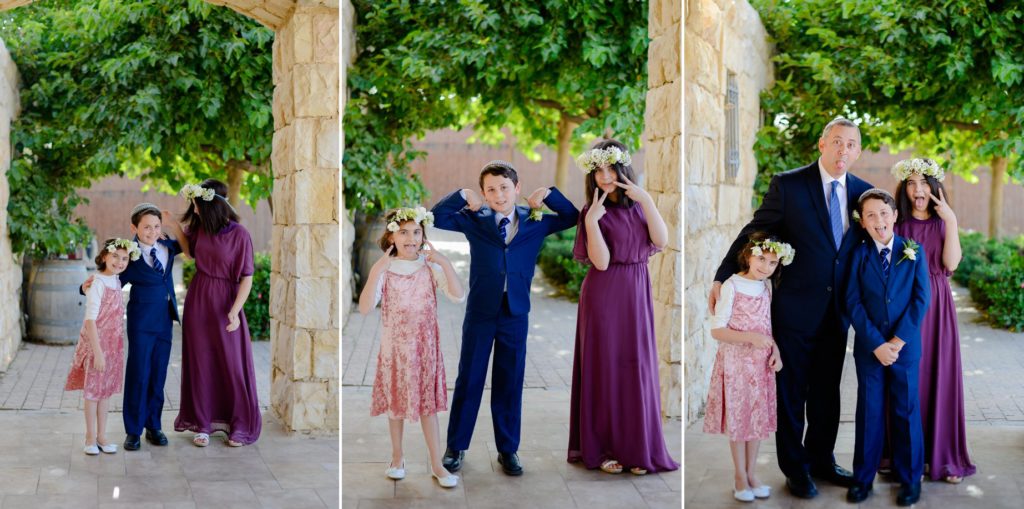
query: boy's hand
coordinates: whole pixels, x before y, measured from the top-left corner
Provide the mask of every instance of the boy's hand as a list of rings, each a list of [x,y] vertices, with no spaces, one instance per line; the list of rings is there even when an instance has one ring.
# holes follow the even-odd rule
[[[541,187],[536,190],[527,197],[528,206],[532,209],[540,209],[543,205],[543,200],[547,197],[550,192],[550,189],[546,187]]]
[[[82,285],[82,288],[83,292],[87,293],[92,285],[94,281],[94,275],[90,275],[87,279]]]
[[[105,358],[101,350],[97,350],[93,352],[92,361],[93,359],[93,370],[101,372],[105,371],[106,366],[105,363]]]
[[[476,212],[483,206],[484,202],[481,196],[473,190],[468,188],[463,190],[464,195],[467,202],[467,206],[471,211]]]
[[[425,241],[425,246],[429,248],[429,250],[425,249],[420,251],[425,257],[425,261],[431,263],[442,265],[449,261],[446,257],[438,251],[436,249],[429,241]]]
[[[889,344],[894,345],[895,349],[897,353],[902,350],[903,347],[906,343],[898,337],[895,336],[886,342]]]
[[[874,350],[874,354],[879,361],[884,366],[891,366],[898,358],[899,347],[891,343],[886,342]]]

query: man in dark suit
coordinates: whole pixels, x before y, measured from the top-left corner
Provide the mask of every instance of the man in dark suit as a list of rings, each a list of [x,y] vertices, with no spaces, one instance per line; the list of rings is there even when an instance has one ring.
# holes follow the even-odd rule
[[[517,455],[520,437],[522,394],[525,364],[530,288],[539,251],[546,236],[576,225],[579,211],[555,188],[539,188],[527,198],[531,208],[539,208],[542,203],[555,212],[536,219],[530,217],[530,208],[516,205],[520,187],[515,169],[506,161],[492,161],[482,169],[479,182],[483,197],[470,189],[456,190],[432,208],[436,228],[464,233],[470,245],[470,286],[464,323],[458,374],[451,405],[444,465],[451,473],[459,470],[470,443],[482,396],[492,344],[494,348],[491,397],[491,411],[499,462],[507,475],[521,475],[523,471]]]
[[[833,452],[837,436],[840,410],[840,383],[849,323],[844,314],[844,290],[851,250],[863,240],[863,230],[850,218],[858,197],[872,186],[848,172],[861,153],[860,133],[856,124],[844,118],[837,118],[826,125],[818,142],[819,159],[810,165],[775,175],[760,207],[731,246],[716,273],[709,299],[709,308],[713,313],[722,282],[738,271],[737,254],[752,232],[762,231],[779,237],[793,246],[796,254],[793,263],[787,267],[772,302],[772,327],[785,367],[777,374],[778,426],[776,437],[778,461],[791,493],[802,498],[813,498],[818,493],[811,475],[847,487],[852,481],[852,474],[836,464]],[[804,435],[805,409],[808,430]]]

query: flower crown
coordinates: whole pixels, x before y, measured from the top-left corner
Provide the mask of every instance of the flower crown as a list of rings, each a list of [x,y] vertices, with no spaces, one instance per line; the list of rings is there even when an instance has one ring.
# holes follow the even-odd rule
[[[124,249],[128,252],[130,260],[133,261],[138,260],[141,255],[141,250],[135,242],[131,240],[121,238],[117,238],[106,244],[105,250],[110,253],[114,253],[119,249]]]
[[[432,212],[427,211],[423,206],[412,208],[401,208],[396,210],[392,221],[387,224],[387,230],[393,233],[399,231],[399,223],[407,221],[414,221],[419,224],[420,222],[425,226],[432,226],[434,217]]]
[[[904,160],[897,162],[893,167],[891,171],[893,175],[902,181],[907,180],[913,173],[932,177],[941,182],[944,178],[944,172],[940,166],[932,159],[924,158],[911,158],[913,159]]]
[[[790,244],[772,239],[767,239],[753,243],[752,254],[755,256],[760,256],[766,251],[775,253],[779,258],[783,266],[789,265],[792,262],[795,255],[795,251]]]
[[[217,196],[214,190],[209,188],[204,188],[197,184],[187,184],[180,190],[179,194],[187,200],[193,200],[199,198],[205,201],[212,201]]]
[[[619,163],[623,165],[627,165],[631,164],[631,158],[629,153],[614,146],[603,149],[593,149],[583,153],[577,157],[576,162],[577,166],[584,174],[588,174],[602,166],[611,165],[615,163]]]

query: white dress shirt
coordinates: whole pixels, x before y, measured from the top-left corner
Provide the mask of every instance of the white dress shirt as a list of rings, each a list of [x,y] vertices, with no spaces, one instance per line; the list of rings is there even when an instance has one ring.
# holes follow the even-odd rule
[[[889,248],[890,252],[888,253],[886,257],[890,264],[890,268],[892,266],[892,262],[893,250],[895,235],[892,235],[889,240],[887,244],[880,243],[876,240],[872,239],[875,245],[877,254],[881,254],[882,248]]]
[[[836,191],[839,201],[839,208],[842,218],[844,236],[848,229],[850,220],[847,207],[848,203],[846,187],[846,175],[845,171],[838,179],[832,177],[823,167],[819,158],[819,170],[823,186],[826,208],[830,205],[829,200],[831,193],[831,181],[839,181]]]
[[[157,249],[157,258],[160,260],[161,264],[165,271],[168,266],[168,257],[169,253],[166,247],[158,241],[155,246],[152,246],[145,244],[139,239],[138,244],[142,252],[142,258],[147,265],[153,268],[153,259],[150,253],[154,247]]]

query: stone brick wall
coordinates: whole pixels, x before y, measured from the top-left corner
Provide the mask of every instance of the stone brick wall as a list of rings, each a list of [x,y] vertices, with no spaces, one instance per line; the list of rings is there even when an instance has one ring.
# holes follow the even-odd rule
[[[342,229],[341,236],[342,282],[341,299],[340,303],[341,323],[344,323],[352,310],[352,302],[354,297],[355,285],[352,268],[352,260],[355,231],[354,225],[344,205],[344,194],[339,194],[341,203]],[[350,0],[345,0],[341,12],[341,32],[345,38],[341,41],[341,84],[344,88],[341,93],[340,111],[345,112],[345,104],[348,98],[346,70],[353,60],[355,47],[354,12]],[[344,153],[344,131],[342,127],[340,134],[341,153]],[[341,187],[345,186],[342,180]]]
[[[717,347],[709,333],[707,299],[713,276],[725,252],[740,230],[752,217],[751,200],[753,183],[757,168],[752,149],[760,120],[759,93],[772,84],[771,51],[766,32],[756,11],[744,0],[687,0],[685,16],[685,164],[684,169],[686,230],[685,275],[684,279],[685,307],[684,375],[686,391],[686,422],[694,422],[702,411],[707,393],[711,367]],[[725,170],[725,107],[727,74],[736,74],[739,91],[739,125],[740,171],[735,179],[728,179]]]
[[[15,256],[12,252],[7,221],[7,207],[10,194],[6,174],[10,167],[11,153],[10,126],[11,120],[19,115],[20,103],[18,91],[18,72],[2,40],[0,40],[0,298],[4,303],[0,308],[0,372],[5,372],[16,354],[22,338],[22,327],[20,302],[22,281],[21,256]]]
[[[648,52],[648,88],[645,115],[645,141],[647,154],[646,169],[648,176],[646,187],[656,202],[669,230],[669,241],[664,250],[652,258],[649,264],[652,280],[662,406],[663,414],[673,417],[680,417],[682,384],[680,378],[681,350],[681,295],[679,279],[682,264],[680,231],[681,221],[681,204],[680,154],[682,97],[680,83],[681,53],[680,49],[681,5],[678,0],[652,0],[650,4],[648,27],[651,40]]]

